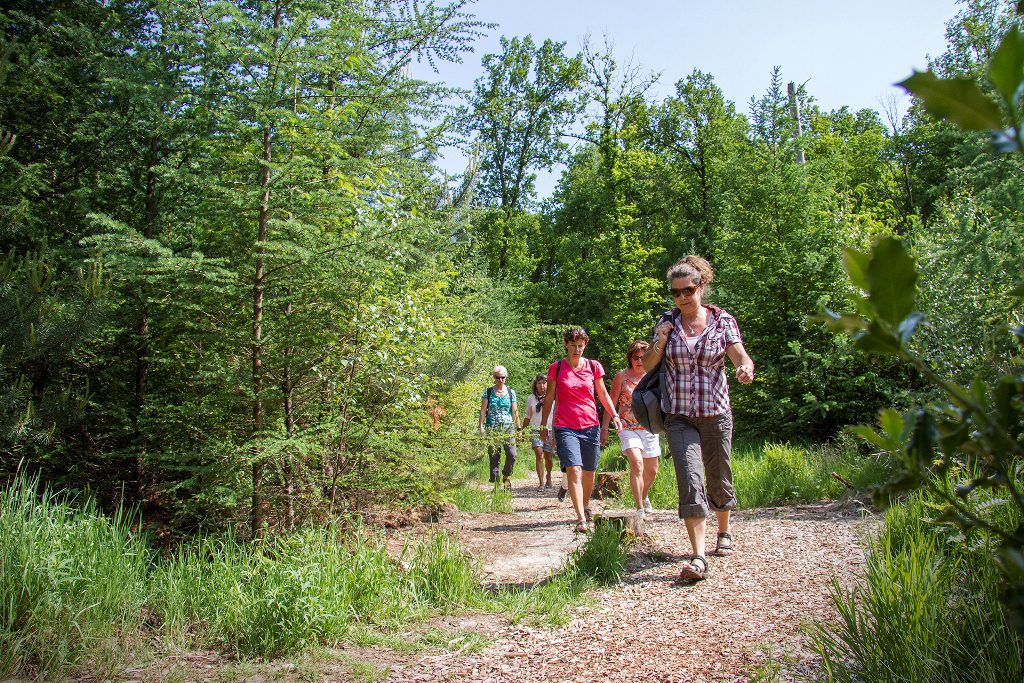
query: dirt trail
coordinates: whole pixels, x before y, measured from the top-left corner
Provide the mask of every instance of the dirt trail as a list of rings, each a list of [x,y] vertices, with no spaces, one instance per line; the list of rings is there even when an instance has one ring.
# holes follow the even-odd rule
[[[410,625],[410,639],[435,628],[441,633],[480,633],[489,643],[481,650],[468,655],[464,639],[442,643],[424,655],[378,647],[346,646],[285,662],[246,664],[213,652],[165,656],[129,677],[141,680],[242,681],[248,683],[316,681],[382,680],[392,683],[423,681],[513,683],[579,681],[734,683],[757,676],[759,668],[782,666],[778,682],[815,671],[816,663],[801,625],[834,616],[828,595],[832,575],[848,586],[864,564],[861,538],[869,525],[856,510],[825,504],[738,512],[734,518],[735,556],[710,559],[711,578],[691,586],[675,581],[686,550],[685,530],[674,511],[662,510],[647,516],[646,530],[665,561],[641,558],[630,566],[621,585],[595,591],[591,605],[579,608],[571,622],[556,628],[515,626],[498,614],[461,614]],[[559,504],[553,490],[537,493],[535,480],[514,482],[514,513],[461,513],[444,519],[442,525],[458,532],[461,546],[481,561],[488,584],[533,584],[555,573],[583,538],[572,533],[572,511],[568,500]],[[421,525],[398,531],[393,539],[401,548],[404,538],[430,533]],[[717,529],[709,523],[710,548]]]
[[[738,512],[733,527],[737,553],[729,558],[710,558],[711,578],[695,585],[681,585],[675,580],[687,546],[685,531],[674,511],[656,511],[645,524],[657,547],[668,553],[668,560],[632,567],[620,586],[597,591],[593,608],[581,609],[576,619],[558,629],[505,625],[496,629],[494,642],[476,655],[443,652],[394,666],[387,681],[691,681],[718,682],[746,680],[767,659],[785,660],[784,669],[792,674],[811,672],[816,664],[800,625],[833,615],[827,592],[833,574],[847,586],[865,562],[860,541],[866,526],[858,512],[824,504]],[[458,521],[462,546],[482,560],[489,579],[497,583],[533,583],[557,571],[578,539],[572,534],[570,503],[558,503],[552,491],[537,494],[535,482],[516,482],[514,514],[465,514]],[[709,523],[710,548],[717,529]]]

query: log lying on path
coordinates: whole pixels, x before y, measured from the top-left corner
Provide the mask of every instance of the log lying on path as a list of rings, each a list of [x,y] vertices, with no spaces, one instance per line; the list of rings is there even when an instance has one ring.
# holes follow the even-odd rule
[[[643,535],[644,531],[644,520],[634,511],[605,511],[596,515],[594,519],[595,528],[604,525],[610,525],[618,529],[619,533],[623,535],[627,533],[637,536]]]

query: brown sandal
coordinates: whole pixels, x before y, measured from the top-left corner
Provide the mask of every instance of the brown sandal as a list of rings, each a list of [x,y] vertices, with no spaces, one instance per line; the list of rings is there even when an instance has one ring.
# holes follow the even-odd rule
[[[726,532],[722,532],[717,534],[717,541],[714,553],[717,556],[731,556],[734,551],[733,541],[730,533]]]
[[[706,579],[709,574],[709,568],[706,559],[700,555],[695,555],[683,565],[679,577],[679,581],[698,581]]]

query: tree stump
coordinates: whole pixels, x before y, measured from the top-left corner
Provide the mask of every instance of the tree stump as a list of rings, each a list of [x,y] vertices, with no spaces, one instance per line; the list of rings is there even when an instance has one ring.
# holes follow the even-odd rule
[[[618,472],[601,472],[596,477],[592,493],[592,497],[600,500],[611,497],[615,497],[621,490],[621,479],[624,473]]]
[[[636,537],[643,535],[644,531],[644,525],[643,518],[639,517],[635,511],[606,511],[596,515],[594,519],[595,527],[603,525],[610,525],[618,529],[620,535],[631,534]]]

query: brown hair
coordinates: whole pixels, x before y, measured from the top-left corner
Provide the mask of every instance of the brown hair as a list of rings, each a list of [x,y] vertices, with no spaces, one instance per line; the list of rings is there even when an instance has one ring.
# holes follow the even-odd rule
[[[628,346],[626,354],[626,362],[627,366],[631,363],[635,354],[639,351],[643,350],[645,351],[650,345],[647,341],[641,340],[636,340]]]
[[[543,381],[547,382],[548,380],[547,376],[542,373],[536,375],[531,385],[531,391],[535,397],[540,398],[539,394],[537,392],[537,386],[538,382]]]
[[[572,327],[565,331],[563,340],[566,343],[581,339],[585,342],[589,342],[589,336],[583,327]]]
[[[667,272],[667,279],[670,284],[672,280],[679,278],[689,278],[697,285],[704,285],[706,292],[714,278],[714,270],[708,261],[700,256],[688,255],[671,266]]]

